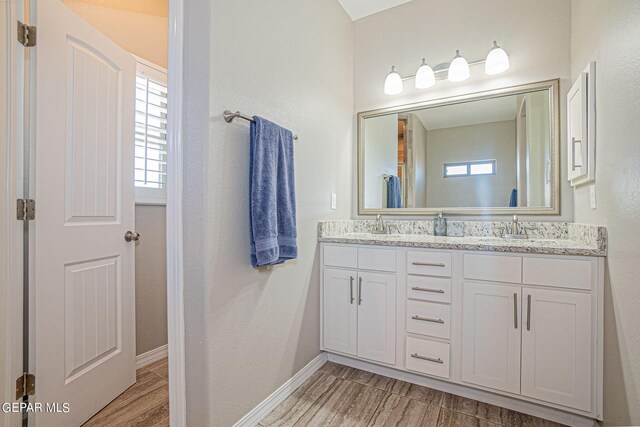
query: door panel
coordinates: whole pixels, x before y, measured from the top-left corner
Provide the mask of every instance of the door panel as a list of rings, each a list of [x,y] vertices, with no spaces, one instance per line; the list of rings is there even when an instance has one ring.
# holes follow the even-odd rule
[[[523,299],[525,307],[523,313],[522,354],[522,394],[534,398],[587,411],[591,410],[592,351],[591,314],[591,298],[589,294],[576,292],[523,288]],[[528,307],[530,298],[530,314]]]
[[[521,338],[519,313],[521,291],[520,287],[503,285],[472,283],[465,282],[463,292],[462,381],[514,393],[520,393],[520,362]]]
[[[395,353],[396,345],[396,275],[359,272],[358,281],[358,311],[357,315],[358,335],[357,355],[363,358],[395,365],[396,357]]]
[[[357,272],[337,269],[325,268],[323,282],[323,343],[325,349],[353,355],[356,355],[357,325],[357,308],[355,282],[357,278]]]
[[[37,202],[35,229],[35,277],[31,284],[35,299],[35,372],[37,377],[36,402],[69,403],[69,413],[35,413],[36,424],[46,426],[79,426],[135,382],[135,337],[134,244],[125,242],[123,236],[127,230],[134,230],[133,166],[135,79],[135,62],[134,58],[69,10],[60,1],[42,0],[37,2],[38,36],[36,79],[36,97],[35,190]]]

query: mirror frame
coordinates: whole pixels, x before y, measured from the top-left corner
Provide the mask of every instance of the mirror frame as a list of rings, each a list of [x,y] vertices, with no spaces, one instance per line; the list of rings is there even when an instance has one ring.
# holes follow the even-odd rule
[[[358,215],[371,215],[418,216],[435,215],[439,210],[446,214],[465,215],[560,215],[560,138],[559,79],[545,81],[450,97],[361,112],[357,113],[358,121],[357,133],[358,179],[357,185],[358,195]],[[426,208],[364,208],[364,124],[365,119],[395,113],[401,113],[419,109],[450,105],[493,98],[506,95],[516,95],[541,90],[549,90],[550,96],[551,161],[551,207],[518,207],[514,208],[504,207],[448,207]]]

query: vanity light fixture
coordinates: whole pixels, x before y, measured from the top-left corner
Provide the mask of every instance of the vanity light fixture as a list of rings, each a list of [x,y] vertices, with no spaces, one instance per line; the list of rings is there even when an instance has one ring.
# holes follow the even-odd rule
[[[469,78],[470,74],[469,65],[466,59],[460,55],[459,50],[456,50],[456,55],[449,66],[448,73],[448,77],[447,77],[450,82],[460,82],[465,80]]]
[[[433,70],[426,62],[424,57],[422,63],[417,72],[415,78],[415,87],[419,89],[425,89],[431,87],[435,84],[435,75]]]
[[[496,41],[493,42],[493,47],[487,56],[485,64],[485,74],[492,75],[499,74],[509,69],[510,65],[508,56],[506,52],[502,48],[498,46]]]
[[[391,71],[386,78],[384,86],[384,93],[388,95],[395,95],[401,93],[403,90],[403,83],[402,78],[396,70],[395,66],[392,66]]]
[[[461,82],[470,78],[470,66],[485,64],[485,73],[488,75],[494,75],[499,74],[509,69],[510,65],[508,56],[505,50],[498,46],[495,40],[492,48],[489,52],[486,59],[469,62],[456,49],[456,55],[450,63],[439,64],[433,68],[429,66],[424,58],[415,75],[403,77],[398,73],[395,66],[392,66],[391,72],[387,75],[384,86],[384,93],[388,95],[396,95],[403,92],[403,80],[415,79],[415,87],[418,89],[426,89],[431,87],[435,84],[436,80],[442,80],[446,79],[452,82]]]

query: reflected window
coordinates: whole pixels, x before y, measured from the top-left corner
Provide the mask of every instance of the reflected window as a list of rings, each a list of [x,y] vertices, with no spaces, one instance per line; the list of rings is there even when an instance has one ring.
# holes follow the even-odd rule
[[[444,178],[454,177],[467,176],[492,175],[496,175],[496,160],[485,160],[483,161],[470,161],[466,162],[444,163]]]

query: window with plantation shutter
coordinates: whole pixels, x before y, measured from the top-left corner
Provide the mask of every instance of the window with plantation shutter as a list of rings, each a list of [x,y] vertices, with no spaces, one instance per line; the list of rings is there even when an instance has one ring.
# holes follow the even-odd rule
[[[167,115],[167,77],[166,70],[142,60],[138,59],[136,83],[135,141],[135,177],[136,203],[141,204],[166,204],[167,154],[166,135]]]

